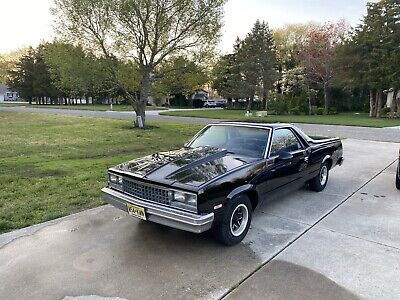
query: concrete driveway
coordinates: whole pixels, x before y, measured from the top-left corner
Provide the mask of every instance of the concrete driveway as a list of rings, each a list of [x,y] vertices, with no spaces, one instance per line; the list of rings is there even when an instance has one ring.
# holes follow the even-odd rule
[[[208,233],[196,235],[133,219],[122,212],[109,206],[105,206],[0,236],[0,299],[71,299],[75,297],[92,295],[89,299],[96,299],[104,297],[118,297],[124,299],[287,299],[350,299],[365,298],[394,299],[400,295],[400,193],[394,188],[395,168],[394,161],[399,149],[399,144],[346,139],[344,143],[346,163],[332,171],[328,187],[320,194],[303,189],[283,197],[279,200],[263,204],[255,213],[249,234],[241,244],[233,247],[224,247],[216,243]]]

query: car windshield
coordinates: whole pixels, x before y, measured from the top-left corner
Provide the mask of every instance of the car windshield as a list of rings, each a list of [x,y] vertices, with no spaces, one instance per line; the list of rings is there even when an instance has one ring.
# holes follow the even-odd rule
[[[230,152],[241,155],[253,157],[262,158],[264,154],[269,134],[269,129],[261,128],[226,125],[212,125],[203,130],[189,146],[192,148],[201,147],[213,147],[227,150]]]

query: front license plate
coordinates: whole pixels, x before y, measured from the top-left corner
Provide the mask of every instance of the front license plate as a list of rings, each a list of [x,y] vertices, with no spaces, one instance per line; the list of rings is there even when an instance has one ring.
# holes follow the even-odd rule
[[[141,219],[146,220],[145,208],[137,206],[129,203],[127,203],[127,208],[128,214],[138,218]]]

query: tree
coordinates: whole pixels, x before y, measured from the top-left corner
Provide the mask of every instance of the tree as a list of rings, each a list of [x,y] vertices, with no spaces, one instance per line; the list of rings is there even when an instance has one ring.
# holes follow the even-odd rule
[[[51,102],[53,97],[57,97],[58,91],[57,89],[53,84],[47,67],[44,60],[45,45],[39,45],[36,49],[30,48],[27,54],[22,57],[16,64],[15,69],[9,70],[8,80],[7,84],[14,90],[18,92],[22,98],[26,98],[30,103],[35,98],[39,103],[44,103],[45,98],[47,102],[47,97],[50,97]]]
[[[57,16],[59,32],[63,32],[63,36],[75,42],[94,48],[106,57],[125,57],[136,62],[139,67],[141,77],[139,99],[125,90],[126,96],[131,102],[138,117],[145,123],[145,107],[149,97],[156,67],[169,57],[176,55],[182,55],[191,51],[196,52],[216,43],[219,37],[225,0],[117,0],[113,1],[103,0],[55,0],[55,8],[52,12]],[[112,73],[116,75],[116,70],[112,69]],[[135,123],[140,125],[140,121]]]
[[[6,84],[5,83],[7,82],[8,74],[11,71],[15,69],[16,65],[16,64],[20,59],[22,56],[27,54],[28,50],[27,48],[23,48],[8,53],[6,54],[0,55],[0,83]]]
[[[334,63],[339,45],[341,44],[345,36],[347,26],[343,20],[335,23],[326,23],[322,25],[315,25],[311,26],[307,34],[307,38],[305,43],[301,48],[299,54],[300,63],[304,68],[307,74],[308,80],[322,86],[324,93],[324,99],[325,113],[329,114],[329,90],[334,73]]]
[[[275,69],[276,61],[275,47],[272,35],[267,23],[261,22],[257,20],[253,28],[243,41],[239,41],[236,46],[237,56],[237,61],[240,67],[240,71],[244,82],[244,88],[247,94],[249,95],[248,110],[251,110],[251,106],[258,87],[262,90],[263,107],[267,110],[267,101],[268,91],[272,88],[273,84],[277,77],[277,73]]]
[[[277,67],[279,72],[284,72],[288,70],[292,69],[298,66],[298,55],[302,46],[306,43],[307,38],[307,34],[310,27],[314,25],[312,23],[304,24],[301,23],[297,24],[289,24],[277,29],[272,31],[276,52]]]
[[[232,99],[238,99],[246,97],[243,93],[242,83],[242,78],[240,72],[240,68],[237,61],[237,53],[223,55],[215,65],[212,71],[212,84],[213,88],[217,90],[220,95],[228,99],[228,106],[231,106],[232,102]]]
[[[54,83],[63,93],[69,97],[80,98],[83,96],[88,97],[105,96],[112,99],[118,92],[113,85],[113,79],[108,71],[109,64],[115,64],[117,71],[116,76],[121,79],[120,84],[123,86],[124,82],[120,74],[123,63],[112,59],[98,58],[93,54],[85,50],[80,46],[76,46],[61,42],[56,42],[46,45],[45,56],[45,61],[50,73],[52,79]],[[133,76],[133,71],[130,76]]]
[[[400,89],[400,83],[398,66],[400,62],[400,54],[392,49],[397,48],[400,40],[400,5],[399,1],[393,0],[383,0],[376,3],[367,3],[367,13],[361,24],[354,29],[351,36],[347,39],[343,46],[339,48],[339,52],[337,63],[340,74],[346,81],[348,86],[355,87],[360,87],[369,91],[370,117],[379,117],[381,108],[383,103],[382,95],[382,91],[389,88]]]
[[[20,97],[24,98],[31,102],[34,94],[33,89],[33,80],[35,72],[35,66],[34,49],[30,48],[27,54],[21,57],[19,61],[16,64],[15,69],[9,70],[8,75],[7,83],[11,89],[15,90],[19,93]]]
[[[193,61],[191,61],[182,56],[178,56],[164,62],[160,66],[155,73],[155,82],[153,87],[154,95],[161,97],[167,97],[174,95],[182,94],[187,98],[197,89],[198,89],[205,85],[208,81],[208,77],[205,71]]]

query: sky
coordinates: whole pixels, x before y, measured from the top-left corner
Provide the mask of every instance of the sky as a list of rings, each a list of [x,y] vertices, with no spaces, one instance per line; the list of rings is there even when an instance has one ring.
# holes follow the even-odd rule
[[[267,21],[271,28],[281,27],[285,24],[314,21],[315,22],[324,22],[345,19],[353,26],[357,24],[365,13],[366,0],[228,0],[225,8],[224,27],[222,32],[223,36],[219,45],[219,48],[223,54],[232,51],[232,46],[237,37],[243,38],[251,29],[257,19]],[[36,46],[42,41],[51,41],[54,36],[52,25],[52,16],[49,9],[53,4],[53,0],[0,0],[0,13],[2,21],[0,28],[0,53],[5,53],[26,46]]]

